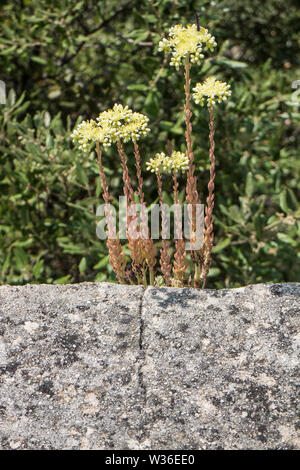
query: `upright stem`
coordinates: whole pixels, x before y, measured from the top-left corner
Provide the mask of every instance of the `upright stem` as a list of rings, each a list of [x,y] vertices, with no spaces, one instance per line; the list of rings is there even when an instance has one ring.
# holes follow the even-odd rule
[[[137,173],[138,187],[138,193],[140,204],[141,211],[141,216],[142,222],[139,228],[141,237],[144,239],[148,239],[147,220],[144,200],[143,183],[143,179],[141,173],[141,158],[138,145],[136,141],[134,140],[133,142],[134,146],[135,164]]]
[[[109,193],[108,185],[106,179],[102,162],[102,153],[100,147],[99,142],[96,142],[96,147],[97,159],[101,181],[102,188],[103,192],[103,197],[105,204],[105,213],[108,229],[108,237],[106,243],[108,248],[109,254],[110,263],[115,273],[117,278],[121,283],[125,283],[125,276],[126,260],[124,252],[121,244],[119,239],[115,237],[110,237],[114,230],[114,222],[110,208],[110,203],[111,197]]]
[[[143,284],[146,289],[147,287],[147,276],[146,272],[147,273],[146,269],[143,269]]]
[[[154,269],[156,262],[156,250],[153,241],[150,237],[148,227],[148,223],[146,210],[146,206],[144,200],[143,184],[143,180],[141,172],[141,158],[139,148],[137,143],[134,139],[134,152],[135,156],[136,166],[138,185],[138,192],[141,209],[141,217],[140,234],[139,245],[142,251],[146,256],[146,267],[143,261],[143,269],[149,268],[149,277],[150,285],[154,285]],[[146,277],[146,270],[145,275]]]
[[[102,152],[100,148],[99,142],[96,142],[97,164],[98,162],[99,171],[103,193],[102,195],[104,200],[105,204],[109,204],[111,199],[109,192],[108,184],[107,183],[102,162]]]
[[[194,155],[192,149],[192,127],[191,120],[192,114],[191,110],[190,73],[190,67],[189,55],[187,55],[185,59],[185,99],[184,112],[186,127],[185,133],[187,150],[186,151],[189,163],[189,166],[187,174],[186,193],[186,197],[187,203],[191,205],[191,219],[189,223],[190,229],[189,238],[191,234],[196,232],[196,204],[200,203],[197,188],[197,179],[194,175],[195,166],[194,165]],[[195,265],[195,275],[198,276],[198,268],[196,268],[197,264],[199,264],[199,253],[191,250],[191,257]]]
[[[127,230],[128,244],[132,261],[132,269],[136,276],[139,282],[142,278],[144,268],[145,270],[144,261],[148,264],[149,270],[153,271],[156,262],[155,253],[155,247],[152,239],[148,238],[144,239],[138,238],[134,239],[128,236],[128,228]],[[119,138],[117,142],[117,146],[121,161],[123,171],[124,193],[127,199],[127,211],[130,206],[135,204],[134,197],[134,193],[132,187],[127,165],[127,158],[122,144]],[[130,217],[127,214],[127,228],[130,221],[135,219],[137,217],[137,213]],[[140,157],[138,151],[138,162]],[[139,186],[141,182],[141,174],[140,179]],[[135,146],[135,150],[139,150]],[[142,191],[141,185],[140,187]]]
[[[191,111],[191,103],[190,84],[191,80],[190,79],[190,68],[189,55],[187,55],[185,59],[185,87],[184,85],[185,93],[185,104],[184,108],[186,127],[185,135],[186,137],[187,151],[187,155],[189,159],[189,170],[191,173],[192,169],[193,160],[192,145],[191,136],[192,128],[190,119],[192,114]]]
[[[143,283],[141,276],[141,260],[139,243],[139,239],[134,239],[129,236],[128,232],[129,224],[138,215],[129,216],[128,212],[131,205],[135,204],[134,197],[134,193],[132,187],[128,169],[127,164],[127,159],[122,143],[118,138],[117,145],[118,152],[120,156],[123,173],[123,181],[124,185],[123,189],[127,204],[127,230],[128,246],[130,251],[130,255],[132,260],[132,269],[139,283]]]
[[[143,179],[141,175],[141,158],[138,145],[136,141],[135,140],[133,141],[134,147],[134,151],[136,163],[137,176],[138,184],[138,190],[139,200],[141,205],[144,204],[144,200],[143,183]]]
[[[192,128],[191,119],[192,115],[191,108],[190,77],[190,67],[189,55],[187,55],[185,59],[185,98],[184,113],[185,117],[186,129],[185,133],[187,149],[186,151],[189,162],[189,167],[187,175],[187,186],[186,190],[187,196],[187,202],[191,204],[196,204],[198,201],[198,194],[196,186],[197,183],[194,174],[195,167],[194,166],[194,155],[192,149]]]
[[[215,161],[214,148],[215,150],[214,133],[215,133],[214,122],[213,107],[211,106],[209,110],[209,131],[210,148],[209,152],[210,164],[210,177],[208,185],[208,190],[207,205],[205,209],[205,220],[204,218],[205,225],[204,248],[204,260],[202,272],[201,277],[203,281],[203,288],[205,287],[208,274],[212,259],[211,253],[212,253],[213,242],[214,238],[213,227],[214,216],[212,215],[214,206],[214,191],[215,169]]]
[[[173,179],[173,189],[174,199],[174,203],[177,204],[179,203],[178,194],[178,186],[179,186],[177,178],[177,174],[178,173],[174,172],[172,177]]]
[[[154,271],[152,267],[149,272],[149,282],[152,287],[154,284],[154,279],[155,281],[154,275]]]
[[[173,270],[175,282],[176,287],[183,287],[185,282],[186,273],[186,269],[187,265],[186,260],[185,244],[181,234],[179,232],[179,226],[175,225],[176,240],[175,243],[176,248],[174,256],[174,261]],[[175,172],[173,175],[173,181],[174,201],[176,205],[179,204],[178,193],[178,184],[177,175]]]
[[[170,278],[172,269],[170,256],[169,255],[169,244],[166,239],[162,238],[162,248],[160,251],[161,256],[160,259],[160,263],[161,269],[166,286],[170,285]],[[164,208],[163,204],[162,183],[161,173],[159,169],[157,174],[158,192],[161,209],[162,225],[162,234],[163,236],[166,226],[167,222]]]
[[[127,158],[122,144],[120,138],[117,142],[117,147],[121,160],[122,167],[123,171],[124,193],[127,199],[127,205],[134,203],[134,195],[128,170],[127,163]]]

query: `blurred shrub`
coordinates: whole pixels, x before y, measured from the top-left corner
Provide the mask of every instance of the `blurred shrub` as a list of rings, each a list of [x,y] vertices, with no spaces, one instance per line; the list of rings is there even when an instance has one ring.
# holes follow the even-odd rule
[[[217,172],[215,213],[216,217],[215,255],[209,287],[237,286],[255,282],[292,281],[299,279],[299,245],[300,225],[299,202],[299,106],[292,99],[291,83],[299,77],[299,38],[295,27],[299,16],[295,1],[269,0],[261,4],[257,1],[226,0],[218,2],[154,0],[128,1],[25,1],[3,3],[1,18],[0,56],[1,80],[5,81],[9,93],[6,105],[0,105],[0,282],[18,284],[29,282],[70,282],[113,279],[107,260],[105,244],[97,239],[95,233],[95,207],[100,201],[101,190],[94,155],[86,157],[71,147],[69,133],[79,119],[92,117],[118,100],[148,115],[152,123],[152,133],[141,142],[144,160],[162,150],[168,137],[179,149],[184,147],[184,124],[181,106],[183,99],[183,77],[168,66],[161,54],[155,54],[158,41],[172,24],[191,22],[195,11],[199,12],[202,24],[210,29],[222,45],[215,59],[206,59],[200,71],[194,68],[192,79],[199,81],[209,74],[219,75],[232,84],[233,92],[228,106],[219,108],[216,141]],[[193,117],[194,147],[201,197],[205,201],[209,167],[207,117],[203,109],[195,108]],[[116,153],[111,149],[105,156],[106,171],[115,199],[120,195],[121,171]],[[147,201],[153,201],[157,196],[152,177],[144,174]],[[166,181],[166,201],[169,187]]]

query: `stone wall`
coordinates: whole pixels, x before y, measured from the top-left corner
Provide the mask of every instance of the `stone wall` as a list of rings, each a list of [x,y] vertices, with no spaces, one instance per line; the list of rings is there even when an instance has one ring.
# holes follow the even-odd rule
[[[237,289],[207,290],[131,287],[106,284],[83,283],[75,285],[50,285],[0,286],[0,449],[261,449],[300,449],[296,432],[297,410],[296,392],[298,359],[296,347],[299,340],[299,310],[300,284],[260,284]]]

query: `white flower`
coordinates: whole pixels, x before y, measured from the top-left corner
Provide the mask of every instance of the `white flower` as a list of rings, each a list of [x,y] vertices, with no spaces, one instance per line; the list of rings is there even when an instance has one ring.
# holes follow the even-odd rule
[[[163,153],[157,153],[154,158],[150,159],[146,165],[148,170],[152,172],[158,173],[159,171],[164,172],[169,174],[174,172],[177,173],[181,171],[183,172],[188,169],[188,157],[184,153],[177,151],[173,151],[170,157],[165,155],[167,154]]]
[[[124,107],[120,104],[115,104],[112,109],[107,110],[101,113],[97,118],[98,124],[101,128],[107,129],[110,141],[115,143],[119,138],[125,142],[130,140],[137,141],[142,135],[146,135],[150,130],[148,127],[149,118],[140,113],[134,112],[126,106]]]
[[[217,101],[219,103],[227,99],[227,97],[231,95],[230,85],[226,84],[226,82],[218,81],[214,76],[207,78],[203,83],[199,83],[193,88],[194,94],[193,92],[193,97],[196,103],[205,106],[205,97],[207,100],[207,104],[209,107],[215,105]]]
[[[215,48],[216,44],[215,38],[208,31],[208,30],[202,27],[198,30],[195,24],[184,27],[181,25],[176,25],[169,30],[169,39],[164,38],[160,41],[158,50],[167,53],[171,52],[172,56],[170,63],[178,69],[184,62],[185,57],[189,55],[192,63],[200,63],[204,57],[203,50],[212,50]]]

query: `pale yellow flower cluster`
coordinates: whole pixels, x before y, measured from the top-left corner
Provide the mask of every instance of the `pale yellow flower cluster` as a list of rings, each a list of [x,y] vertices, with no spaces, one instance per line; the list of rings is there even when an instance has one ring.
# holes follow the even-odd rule
[[[89,121],[82,121],[73,131],[71,137],[74,143],[77,142],[79,143],[79,148],[85,152],[88,150],[90,143],[97,141],[102,144],[106,147],[111,145],[111,141],[109,135],[108,130],[106,130],[97,125],[96,121],[91,120]]]
[[[158,50],[166,53],[171,52],[172,56],[170,64],[174,66],[178,69],[184,62],[185,58],[188,54],[192,63],[199,63],[204,57],[202,50],[212,50],[215,48],[216,44],[215,38],[202,26],[198,32],[196,25],[192,24],[185,27],[181,25],[177,25],[169,29],[169,39],[164,38],[159,44]]]
[[[185,153],[177,151],[173,151],[170,157],[165,157],[164,164],[164,170],[168,173],[169,173],[176,172],[174,173],[182,172],[186,171],[188,168],[188,162],[189,164],[188,158]]]
[[[184,153],[177,151],[173,151],[171,156],[167,156],[164,152],[155,154],[155,157],[150,159],[146,164],[147,170],[153,173],[158,173],[159,171],[167,173],[173,173],[183,172],[188,169],[188,157]]]
[[[146,166],[147,170],[153,173],[158,173],[160,169],[161,171],[163,166],[163,161],[166,156],[165,153],[161,152],[163,153],[157,153],[154,158],[151,158],[146,164]]]
[[[217,80],[214,76],[207,78],[203,83],[199,83],[193,88],[194,94],[193,92],[193,97],[196,103],[202,106],[206,105],[205,104],[205,97],[207,100],[207,104],[209,108],[217,103],[215,102],[221,103],[220,102],[224,101],[231,95],[230,86],[224,82]]]
[[[109,130],[109,134],[111,142],[116,142],[119,138],[125,142],[130,140],[137,141],[142,135],[146,135],[150,130],[148,127],[149,118],[140,113],[134,112],[126,106],[124,107],[120,104],[115,104],[112,109],[100,113],[97,119],[98,125]]]
[[[74,142],[78,142],[80,147],[83,151],[87,151],[90,143],[95,142],[102,143],[104,147],[109,147],[113,143],[120,139],[126,142],[130,140],[138,140],[140,136],[146,134],[151,130],[147,127],[149,121],[148,117],[130,110],[128,106],[124,107],[120,104],[115,104],[112,109],[103,112],[97,117],[97,122],[93,120],[81,122],[73,132],[71,136]]]

